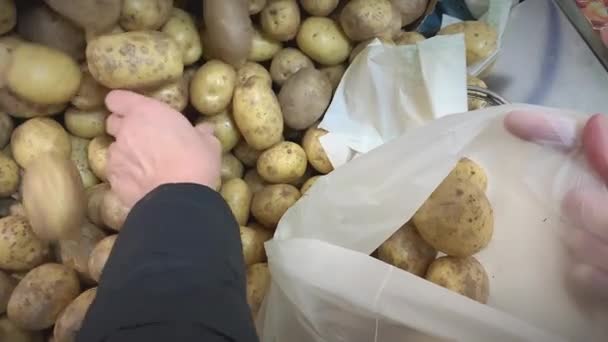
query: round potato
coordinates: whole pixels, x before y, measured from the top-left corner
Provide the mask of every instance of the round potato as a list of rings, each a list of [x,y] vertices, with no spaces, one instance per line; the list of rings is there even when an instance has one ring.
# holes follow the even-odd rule
[[[252,167],[256,166],[258,157],[263,152],[252,148],[245,140],[241,140],[232,151],[233,153],[245,166]]]
[[[340,64],[347,60],[352,48],[350,42],[338,24],[330,18],[310,17],[303,22],[296,38],[297,44],[301,51],[303,52],[313,60],[318,63],[329,66]]]
[[[223,184],[220,193],[230,208],[239,225],[244,226],[248,222],[252,197],[253,195],[247,183],[243,180],[239,178],[235,178],[227,181]]]
[[[270,0],[266,7],[261,12],[260,19],[262,30],[272,38],[279,41],[288,41],[293,39],[297,34],[300,24],[301,18],[299,6],[296,0]]]
[[[142,92],[143,95],[150,97],[167,104],[176,111],[181,112],[187,107],[189,99],[189,88],[190,80],[187,74],[185,72],[184,75],[176,81],[168,83],[158,88]]]
[[[15,95],[24,100],[42,105],[55,105],[69,102],[72,97],[77,93],[80,85],[82,74],[78,65],[71,57],[61,51],[37,44],[31,43],[20,43],[13,52],[12,62],[7,71],[6,78],[8,87]]]
[[[102,108],[104,105],[105,98],[109,91],[109,89],[98,83],[90,74],[86,65],[81,66],[82,74],[82,79],[78,90],[74,97],[71,100],[72,105],[79,109],[84,111]]]
[[[92,40],[87,46],[86,53],[89,71],[98,82],[109,88],[135,89],[154,88],[178,79],[183,74],[183,64],[181,50],[175,41],[168,35],[162,32],[154,31],[136,31],[117,34],[100,36]]]
[[[96,296],[97,288],[95,287],[84,292],[71,302],[59,316],[55,324],[53,332],[53,342],[74,342],[84,320],[86,314],[89,308]]]
[[[272,184],[255,193],[252,200],[251,213],[259,223],[268,229],[274,230],[283,215],[301,196],[299,190],[294,186],[286,184]]]
[[[235,178],[241,178],[244,172],[244,168],[242,164],[233,154],[229,153],[225,153],[222,157],[221,169],[220,171],[221,175],[221,179],[223,183]]]
[[[278,99],[284,119],[286,125],[293,129],[300,130],[306,129],[316,122],[325,112],[332,98],[332,86],[329,80],[322,72],[311,67],[306,67],[298,71],[294,74],[285,82],[278,95]]]
[[[404,27],[414,22],[418,19],[423,16],[428,6],[429,0],[391,0],[393,5],[394,5],[401,16],[401,22]]]
[[[471,111],[479,109],[486,107],[486,102],[480,99],[470,98],[469,96],[468,101],[468,110]],[[474,86],[486,89],[488,88],[485,82],[482,80],[474,76],[468,75],[467,78],[467,86]]]
[[[14,323],[9,320],[7,316],[0,316],[0,341],[15,342],[42,342],[43,338],[40,332],[29,331],[19,327]]]
[[[461,258],[446,256],[436,259],[430,266],[426,274],[426,279],[434,283],[484,304],[487,303],[489,295],[489,278],[483,266],[473,257]]]
[[[352,41],[361,41],[379,36],[382,32],[387,30],[391,24],[393,16],[393,8],[389,0],[350,0],[342,10],[340,14],[340,23],[346,34]]]
[[[46,240],[58,240],[74,238],[78,236],[78,231],[85,218],[85,194],[83,184],[75,164],[70,160],[54,154],[44,154],[30,164],[25,173],[22,186],[23,204],[34,233],[39,237]],[[49,194],[53,194],[53,200],[49,200]]]
[[[251,49],[248,56],[248,61],[261,62],[271,60],[282,48],[282,43],[279,41],[274,39],[264,32],[259,30],[259,28],[254,28],[254,33],[253,33]]]
[[[302,146],[307,156],[309,163],[314,169],[323,174],[327,174],[333,170],[333,166],[320,142],[319,138],[328,132],[324,130],[316,127],[316,125],[307,130],[302,141]]]
[[[17,32],[25,39],[32,42],[37,43],[62,51],[76,60],[82,60],[84,57],[84,52],[86,45],[84,31],[80,28],[64,17],[51,10],[47,5],[42,2],[38,2],[20,9],[17,27]]]
[[[266,6],[267,0],[248,0],[249,8],[249,14],[252,15],[258,14]]]
[[[238,144],[241,139],[241,135],[234,121],[230,112],[224,111],[223,113],[208,117],[204,117],[199,122],[210,124],[214,129],[214,136],[220,141],[222,148],[222,152],[225,153],[230,151]]]
[[[8,318],[20,327],[31,330],[41,330],[51,327],[55,322],[61,311],[73,300],[77,297],[80,292],[80,284],[76,273],[68,267],[60,264],[49,263],[37,267],[28,272],[15,289],[9,301],[7,308],[7,312]]]
[[[88,263],[90,254],[99,241],[106,237],[105,232],[93,224],[85,221],[84,223],[80,228],[79,236],[77,238],[69,240],[60,240],[57,246],[57,257],[59,262],[75,270],[81,278],[87,282],[92,282],[88,270]]]
[[[401,31],[393,37],[393,42],[397,45],[406,45],[415,44],[419,42],[424,41],[426,38],[421,34],[417,32],[411,32]]]
[[[178,44],[182,51],[183,61],[184,65],[190,65],[197,61],[202,56],[202,47],[199,33],[193,18],[189,13],[177,8],[173,8],[171,15],[169,19],[162,28],[162,32],[164,32],[171,36]]]
[[[306,153],[298,144],[291,142],[281,142],[265,151],[260,155],[257,161],[257,171],[262,178],[268,182],[273,183],[290,183],[298,179],[303,176],[306,170],[307,162]]]
[[[322,176],[318,175],[310,178],[303,184],[300,190],[301,194],[304,195],[314,184],[314,183]]]
[[[0,0],[0,35],[11,31],[17,22],[17,13],[15,5],[14,0]]]
[[[413,221],[423,239],[439,251],[451,256],[466,257],[475,254],[488,245],[493,233],[493,213],[492,208],[484,192],[476,185],[452,178],[444,180],[419,209],[414,216]]]
[[[418,276],[424,277],[429,266],[435,259],[437,255],[437,251],[423,240],[415,228],[406,224],[396,232],[378,248],[378,258],[383,261]]]
[[[290,77],[301,69],[308,67],[314,68],[313,62],[299,50],[294,48],[285,48],[277,53],[272,60],[270,68],[270,74],[273,81],[279,85],[283,85]]]
[[[10,297],[17,283],[17,280],[13,278],[6,273],[0,270],[0,314],[4,313]]]
[[[332,86],[332,92],[336,90],[339,85],[346,70],[345,64],[339,64],[334,66],[329,66],[323,67],[319,69],[329,80]]]
[[[110,190],[110,185],[106,183],[102,183],[91,187],[86,190],[87,202],[87,219],[97,226],[102,226],[104,225],[103,221],[101,217],[101,213],[100,209],[103,198],[106,192]]]
[[[202,38],[205,51],[209,51],[211,55],[238,68],[244,63],[249,56],[252,45],[253,29],[249,13],[249,2],[241,0],[224,0],[220,1],[203,1],[203,15],[206,28]],[[230,45],[225,43],[230,41]]]
[[[93,172],[99,179],[103,181],[107,181],[106,167],[107,163],[107,152],[109,147],[112,142],[113,144],[113,138],[107,135],[102,135],[94,138],[90,141],[88,148],[88,160],[90,168]]]
[[[16,162],[23,168],[27,169],[30,163],[41,156],[49,154],[55,154],[65,159],[69,159],[71,152],[71,144],[68,133],[64,130],[62,126],[54,120],[47,118],[33,118],[23,123],[14,130],[11,139],[11,147],[13,156]]]
[[[122,0],[122,7],[119,22],[122,27],[128,31],[158,30],[169,19],[173,6],[173,0]]]
[[[90,277],[97,282],[99,282],[101,276],[106,263],[109,257],[118,235],[111,235],[101,240],[95,247],[92,251],[89,258],[88,267]]]
[[[49,247],[47,243],[39,239],[34,233],[27,219],[23,216],[10,216],[0,219],[0,268],[9,271],[27,271],[39,265],[45,261],[49,255]]]
[[[480,21],[463,21],[465,22],[454,23],[443,28],[437,33],[440,35],[449,35],[453,34],[464,33],[465,39],[467,67],[482,61],[491,55],[497,48],[497,41],[498,37],[495,29],[484,22]]]
[[[63,111],[68,104],[48,105],[41,105],[32,103],[19,98],[7,88],[0,88],[0,110],[6,112],[10,115],[17,118],[30,118],[40,116],[47,116],[56,114]]]
[[[242,243],[243,253],[246,267],[247,266],[266,261],[266,257],[264,243],[272,238],[272,233],[266,229],[254,228],[244,226],[240,226],[240,235]]]
[[[103,31],[111,27],[116,24],[120,16],[122,0],[80,0],[75,2],[72,0],[45,0],[46,3],[54,10],[77,24],[81,27],[92,30]]]
[[[249,78],[253,76],[258,76],[259,80],[269,87],[273,86],[272,85],[272,81],[270,73],[263,66],[258,63],[252,62],[247,62],[237,70],[236,81],[237,85],[241,85],[245,83]]]
[[[230,65],[218,60],[211,60],[206,63],[200,68],[196,72],[190,84],[190,99],[193,105],[201,114],[208,115],[214,115],[220,113],[226,109],[232,100],[236,81],[236,70]]]
[[[336,9],[340,1],[338,0],[300,0],[300,3],[303,9],[311,15],[311,16],[326,17]]]
[[[487,188],[487,177],[485,172],[483,168],[479,165],[473,161],[467,158],[464,158],[459,161],[455,167],[446,178],[445,183],[453,182],[451,183],[464,182],[469,182],[474,185],[478,186],[481,190],[485,192]]]
[[[270,274],[267,263],[258,263],[248,267],[246,276],[247,282],[246,288],[247,292],[247,301],[250,307],[253,318],[256,317],[270,285]]]
[[[256,169],[252,169],[248,171],[247,171],[243,179],[246,182],[252,193],[255,193],[267,186],[268,184],[258,173]]]
[[[20,174],[18,165],[16,164],[14,160],[8,157],[3,154],[0,154],[0,197],[7,197],[11,195],[17,191],[19,187],[20,181]]]
[[[0,111],[0,148],[4,148],[8,143],[14,128],[14,123],[10,116],[6,113]]]
[[[91,110],[82,110],[72,107],[64,113],[64,120],[66,129],[72,134],[78,137],[89,139],[105,134],[105,122],[110,113],[105,107]]]
[[[120,231],[129,213],[130,209],[125,206],[116,195],[112,190],[105,192],[102,199],[99,209],[101,219],[106,226],[111,229],[115,231]]]

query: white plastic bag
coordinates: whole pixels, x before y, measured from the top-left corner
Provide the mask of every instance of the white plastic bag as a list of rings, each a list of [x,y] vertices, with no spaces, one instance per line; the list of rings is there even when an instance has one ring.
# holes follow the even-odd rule
[[[569,227],[560,215],[559,206],[565,191],[584,185],[604,186],[588,168],[579,149],[565,151],[522,141],[510,135],[503,127],[504,115],[514,109],[529,109],[553,112],[575,127],[587,117],[571,112],[521,105],[509,105],[441,118],[406,134],[350,162],[318,180],[302,199],[285,214],[272,241],[266,244],[272,284],[257,322],[262,341],[317,342],[325,341],[368,342],[460,340],[466,341],[608,341],[606,307],[577,301],[563,282],[564,251],[559,240],[560,231]],[[489,246],[477,255],[490,276],[490,296],[488,305],[483,305],[367,256],[407,221],[463,155],[468,156],[483,166],[489,176],[488,197],[494,209],[495,233]]]

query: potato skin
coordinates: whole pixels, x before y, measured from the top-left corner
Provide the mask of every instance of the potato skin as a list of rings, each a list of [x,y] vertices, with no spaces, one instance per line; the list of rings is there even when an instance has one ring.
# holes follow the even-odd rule
[[[173,0],[123,0],[119,22],[122,27],[128,31],[157,30],[169,19],[173,5]]]
[[[87,203],[87,216],[88,220],[97,226],[103,226],[104,224],[101,215],[100,207],[104,196],[106,192],[110,190],[110,185],[106,183],[102,183],[86,189]]]
[[[242,164],[233,154],[229,153],[225,153],[222,157],[220,173],[221,173],[221,178],[222,182],[226,182],[232,179],[241,178],[244,172],[244,168]]]
[[[303,196],[314,184],[321,176],[322,175],[316,175],[306,180],[302,186],[301,187],[300,191]]]
[[[15,5],[14,0],[0,0],[0,35],[9,32],[14,27],[17,22],[17,13]]]
[[[426,38],[421,34],[417,32],[411,32],[401,31],[393,37],[393,42],[397,45],[404,45],[415,44],[419,42],[424,41]]]
[[[40,332],[29,331],[19,327],[14,323],[9,320],[6,316],[0,316],[0,341],[21,342],[42,342],[43,338]]]
[[[252,45],[253,29],[249,13],[249,3],[243,0],[224,0],[220,1],[203,1],[203,14],[206,27],[205,31],[203,35],[204,49],[210,52],[211,55],[221,60],[238,68],[244,63],[249,55]],[[225,43],[230,41],[230,45]]]
[[[81,68],[82,72],[82,79],[78,91],[71,100],[72,105],[81,110],[87,110],[98,109],[104,107],[105,97],[110,90],[97,82],[91,75],[85,63]]]
[[[164,32],[171,36],[178,44],[182,50],[183,60],[184,65],[190,65],[197,61],[202,56],[202,48],[200,36],[193,18],[190,14],[180,9],[174,8],[169,19],[162,28],[162,32]]]
[[[27,219],[23,216],[8,216],[0,219],[0,268],[9,271],[27,271],[39,265],[45,261],[49,255],[49,248],[48,243],[38,238],[34,233]]]
[[[321,72],[311,67],[301,69],[291,76],[284,84],[279,93],[278,98],[286,125],[293,129],[300,130],[306,129],[316,122],[325,112],[331,100],[332,94],[332,85],[325,75]]]
[[[439,251],[451,256],[466,257],[475,254],[488,245],[493,233],[493,210],[484,192],[477,186],[470,183],[456,180],[457,181],[442,182],[415,214],[413,218],[414,223],[423,239]]]
[[[236,87],[233,99],[233,113],[235,121],[244,138],[251,147],[257,150],[264,150],[277,143],[282,139],[283,127],[283,118],[278,100],[272,89],[266,85],[260,77],[254,76],[247,79],[243,84]]]
[[[165,83],[176,81],[183,73],[182,53],[176,42],[167,34],[156,31],[135,31],[123,33],[99,36],[88,43],[86,53],[89,71],[98,82],[108,88],[137,89],[158,87]]]
[[[60,264],[49,263],[37,267],[26,274],[16,287],[8,303],[7,312],[8,318],[19,326],[26,329],[33,330],[41,330],[51,327],[55,322],[61,311],[73,300],[77,297],[80,292],[80,284],[76,273],[68,267]]]
[[[232,99],[236,82],[236,72],[232,66],[219,60],[211,60],[206,63],[200,68],[195,73],[190,84],[190,99],[194,107],[201,113],[205,115],[214,115],[220,113],[226,109],[230,103]]]
[[[299,190],[294,186],[287,184],[271,184],[255,193],[252,200],[251,213],[259,223],[268,229],[274,230],[283,215],[301,196]]]
[[[250,211],[251,202],[253,194],[248,185],[245,181],[239,178],[235,178],[227,181],[223,184],[220,193],[230,208],[239,225],[244,226],[248,222]]]
[[[259,174],[263,179],[271,183],[290,183],[297,180],[305,174],[307,163],[306,154],[302,148],[296,143],[286,141],[279,143],[265,151],[258,158],[256,167]]]
[[[58,261],[64,265],[74,269],[83,280],[90,283],[92,280],[89,275],[88,266],[89,257],[93,249],[99,241],[106,237],[105,232],[96,226],[89,222],[85,222],[80,228],[79,234],[77,238],[70,240],[62,240],[58,242],[57,249]]]
[[[323,174],[326,174],[333,171],[333,166],[321,144],[319,138],[328,132],[324,130],[316,127],[316,125],[307,130],[302,140],[302,146],[307,156],[309,163],[314,169]]]
[[[274,82],[279,85],[283,85],[290,77],[301,69],[308,67],[314,68],[314,64],[307,56],[297,49],[289,47],[280,51],[273,57],[270,68],[270,74]]]
[[[326,75],[330,82],[332,86],[332,92],[336,90],[346,70],[345,64],[336,64],[338,65],[321,67],[319,70]]]
[[[272,238],[272,233],[265,229],[246,227],[248,226],[240,226],[240,235],[242,243],[243,253],[246,267],[248,266],[265,261],[266,257],[264,243]]]
[[[329,15],[329,14],[336,9],[340,1],[338,0],[299,0],[300,3],[303,9],[307,12],[312,16],[325,17]]]
[[[3,154],[0,154],[0,197],[7,197],[11,195],[17,191],[19,187],[20,181],[20,175],[19,168],[14,160],[8,157]]]
[[[30,163],[41,156],[47,154],[55,154],[68,160],[71,153],[71,143],[68,135],[61,125],[54,120],[47,118],[33,118],[18,126],[13,132],[11,139],[11,148],[14,159],[21,167],[27,169]]]
[[[248,267],[246,275],[247,282],[246,287],[247,297],[247,301],[250,307],[253,318],[256,317],[270,285],[271,278],[267,263],[258,263]]]
[[[394,266],[419,276],[424,277],[430,264],[434,261],[437,255],[437,251],[422,239],[415,227],[406,224],[396,232],[378,248],[378,258],[381,260]]]
[[[73,136],[70,137],[72,144],[72,151],[70,159],[74,164],[78,170],[84,187],[85,189],[95,185],[99,183],[99,180],[90,169],[88,159],[87,153],[88,147],[90,140],[85,139]]]
[[[279,40],[274,39],[270,36],[256,27],[254,27],[254,32],[253,32],[251,49],[248,56],[248,61],[259,62],[263,62],[272,59],[282,48],[282,44]]]
[[[487,187],[487,176],[483,168],[472,160],[468,158],[462,158],[455,167],[446,178],[445,182],[451,182],[455,183],[459,181],[469,182],[479,187],[482,191],[486,191]]]
[[[49,105],[42,105],[29,102],[19,98],[7,88],[0,88],[0,110],[7,112],[13,117],[20,118],[29,118],[41,116],[47,116],[56,114],[64,110],[67,104]]]
[[[230,151],[238,144],[241,139],[241,135],[235,123],[231,113],[227,111],[223,111],[222,113],[212,116],[204,117],[198,122],[208,124],[214,127],[214,135],[219,140],[222,147],[222,152],[225,153]]]
[[[93,172],[99,179],[103,181],[107,181],[106,167],[107,163],[107,152],[109,147],[113,140],[110,136],[103,134],[105,135],[98,136],[92,139],[88,147],[88,159],[90,168]]]
[[[436,259],[430,266],[425,278],[430,281],[441,286],[484,304],[486,304],[489,296],[489,278],[483,266],[473,257],[460,258],[447,256]]]
[[[494,52],[497,47],[497,38],[498,38],[496,30],[483,21],[465,21],[463,22],[455,23],[442,28],[438,33],[438,35],[446,35],[464,33],[465,37],[466,54],[467,66],[473,65],[483,60]]]
[[[115,231],[120,231],[129,213],[130,209],[125,206],[119,199],[113,191],[110,190],[105,192],[99,208],[100,214],[101,219],[106,226],[111,229]]]
[[[268,184],[258,173],[256,169],[254,169],[256,168],[248,170],[243,178],[243,179],[248,185],[253,194],[254,193],[255,193],[267,186]]]
[[[81,0],[77,1],[69,0],[44,0],[55,11],[76,23],[81,27],[97,31],[102,31],[111,27],[116,24],[119,18],[121,9],[121,4],[122,0]]]
[[[317,63],[328,66],[336,65],[346,61],[352,48],[350,42],[338,24],[332,20],[333,19],[318,17],[308,17],[302,24],[296,38],[299,49]]]
[[[105,123],[107,118],[110,114],[108,110],[103,107],[91,110],[80,110],[74,107],[70,107],[64,114],[64,120],[66,129],[72,134],[78,137],[89,139],[105,134]]]
[[[342,10],[340,14],[340,23],[346,35],[353,41],[360,41],[376,37],[389,28],[393,15],[393,8],[389,0],[350,0]]]
[[[264,32],[274,39],[281,41],[288,41],[293,39],[297,33],[301,22],[300,10],[296,0],[270,0],[266,7],[261,11],[260,18],[261,26]]]
[[[263,152],[252,148],[245,140],[241,140],[234,148],[232,152],[244,165],[248,167],[252,167],[256,166],[259,155]]]
[[[391,0],[392,4],[394,5],[401,16],[403,26],[406,26],[414,22],[418,19],[423,16],[428,6],[429,0]]]
[[[252,62],[247,62],[237,70],[236,83],[237,85],[241,85],[245,83],[251,76],[256,76],[260,79],[257,80],[270,87],[272,87],[272,79],[270,73],[263,66],[258,63]]]
[[[74,342],[84,320],[86,314],[89,308],[96,296],[97,290],[96,287],[87,290],[81,294],[68,305],[58,318],[55,324],[53,332],[53,342]]]
[[[142,94],[167,104],[176,111],[181,112],[187,107],[189,99],[189,90],[190,80],[185,71],[184,75],[176,81],[162,85],[161,87],[150,90],[143,91]]]
[[[90,255],[88,265],[89,274],[91,278],[97,282],[99,282],[103,269],[111,252],[117,237],[117,235],[112,235],[103,239],[95,246]]]
[[[17,280],[13,278],[6,273],[0,270],[0,314],[2,314],[6,311],[6,307],[10,297],[17,283]]]

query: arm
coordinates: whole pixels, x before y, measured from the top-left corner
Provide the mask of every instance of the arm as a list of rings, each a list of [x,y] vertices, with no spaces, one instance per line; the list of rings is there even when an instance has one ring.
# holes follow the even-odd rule
[[[79,336],[79,341],[220,341],[257,341],[249,309],[246,302],[244,265],[238,226],[229,209],[219,194],[204,186],[192,184],[173,184],[161,186],[150,193],[134,206],[118,238],[100,281],[97,297],[90,309]]]

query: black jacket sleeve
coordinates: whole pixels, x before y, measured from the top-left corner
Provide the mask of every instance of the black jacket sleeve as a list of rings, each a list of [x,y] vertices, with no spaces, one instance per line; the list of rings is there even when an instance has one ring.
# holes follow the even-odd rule
[[[159,187],[137,203],[129,215],[103,271],[96,298],[89,310],[77,338],[77,342],[160,341],[229,341],[246,342],[258,340],[246,300],[245,279],[245,269],[238,225],[225,202],[218,193],[206,187],[192,184],[172,184]]]

